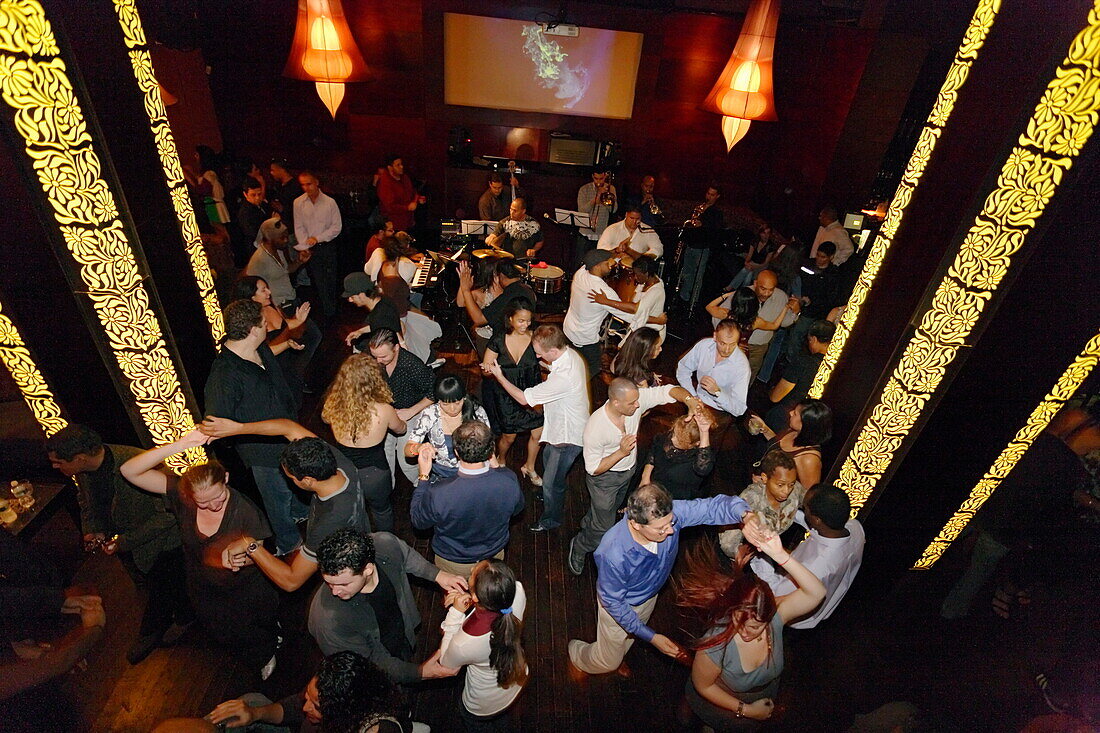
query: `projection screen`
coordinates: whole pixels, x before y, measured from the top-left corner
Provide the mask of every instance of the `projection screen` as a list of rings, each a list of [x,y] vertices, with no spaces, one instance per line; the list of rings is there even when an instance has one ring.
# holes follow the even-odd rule
[[[544,27],[534,22],[444,13],[445,103],[455,105],[621,119],[631,118],[643,34],[581,27],[577,37],[547,35]]]

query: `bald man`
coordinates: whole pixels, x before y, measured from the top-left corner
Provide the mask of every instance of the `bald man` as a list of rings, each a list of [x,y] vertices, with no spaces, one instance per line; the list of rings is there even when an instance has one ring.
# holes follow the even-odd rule
[[[583,433],[583,456],[591,504],[578,533],[569,544],[568,567],[575,576],[583,573],[586,555],[597,548],[605,532],[615,524],[619,507],[624,499],[637,464],[637,433],[643,415],[651,408],[676,401],[686,404],[691,415],[699,408],[700,400],[681,387],[672,385],[640,389],[627,379],[615,378],[608,386],[608,401],[589,417]]]
[[[800,301],[795,298],[789,298],[785,292],[777,287],[778,281],[776,274],[770,270],[764,270],[757,277],[752,287],[760,304],[755,327],[749,337],[747,355],[750,368],[750,381],[755,378],[761,367],[777,328],[788,327],[798,319],[801,307]],[[782,313],[783,317],[782,322],[776,323]]]

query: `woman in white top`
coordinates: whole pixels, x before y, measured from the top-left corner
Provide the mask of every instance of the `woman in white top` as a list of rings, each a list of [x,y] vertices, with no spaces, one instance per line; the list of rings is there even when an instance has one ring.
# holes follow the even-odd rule
[[[506,717],[508,708],[518,696],[528,679],[528,669],[521,641],[526,598],[522,584],[517,581],[513,572],[506,564],[496,559],[483,560],[473,568],[469,583],[470,593],[449,593],[444,603],[450,607],[441,628],[444,632],[439,655],[440,665],[452,668],[467,667],[465,684],[462,696],[463,707],[462,716],[467,731],[504,731],[512,729]]]

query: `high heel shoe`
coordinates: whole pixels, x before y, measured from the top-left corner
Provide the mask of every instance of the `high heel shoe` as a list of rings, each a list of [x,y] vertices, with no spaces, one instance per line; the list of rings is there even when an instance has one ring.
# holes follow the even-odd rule
[[[530,482],[534,487],[543,487],[543,482],[542,480],[533,469],[529,471],[525,466],[520,468],[520,474]]]

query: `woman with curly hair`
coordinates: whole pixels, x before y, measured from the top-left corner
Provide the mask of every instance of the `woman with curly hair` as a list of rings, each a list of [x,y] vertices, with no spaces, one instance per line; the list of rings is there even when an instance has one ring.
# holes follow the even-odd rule
[[[511,731],[507,710],[520,693],[528,679],[528,669],[521,641],[526,601],[525,590],[510,567],[500,560],[490,559],[477,563],[470,576],[468,593],[450,593],[444,602],[450,608],[442,624],[443,634],[439,660],[441,665],[452,668],[466,667],[466,675],[462,698],[463,708],[461,712],[467,731]]]
[[[711,543],[701,543],[689,554],[687,570],[677,583],[679,604],[700,614],[709,630],[693,645],[696,652],[690,676],[685,686],[687,703],[698,718],[715,730],[754,730],[772,714],[780,676],[784,667],[783,626],[813,611],[825,597],[826,589],[817,577],[784,549],[777,535],[770,534],[757,545],[799,588],[777,600],[768,585],[756,576],[722,568]]]
[[[392,531],[394,524],[393,510],[390,498],[393,476],[385,455],[385,439],[389,430],[398,435],[406,431],[406,423],[398,415],[392,404],[393,398],[381,367],[369,353],[358,353],[350,356],[344,361],[326,394],[322,412],[322,420],[331,426],[333,435],[341,450],[356,467],[360,485],[373,515],[374,531]]]

